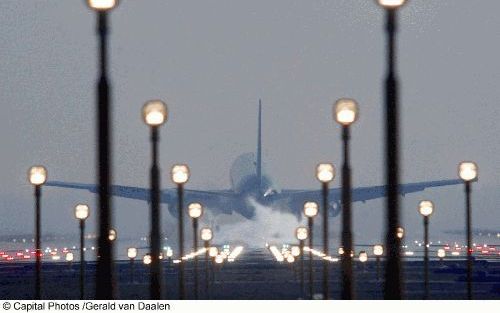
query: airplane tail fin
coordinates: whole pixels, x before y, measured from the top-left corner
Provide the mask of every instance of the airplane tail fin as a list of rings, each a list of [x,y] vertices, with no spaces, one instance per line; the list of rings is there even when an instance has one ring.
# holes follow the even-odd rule
[[[262,192],[262,102],[260,98],[259,100],[258,122],[258,132],[257,145],[256,166],[256,172],[258,180],[259,186],[259,192]]]

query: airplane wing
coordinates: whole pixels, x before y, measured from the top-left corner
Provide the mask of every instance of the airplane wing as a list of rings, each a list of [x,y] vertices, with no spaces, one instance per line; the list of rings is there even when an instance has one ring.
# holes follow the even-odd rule
[[[284,190],[280,193],[272,195],[273,200],[289,200],[290,203],[295,203],[301,205],[297,208],[292,208],[292,210],[298,214],[301,214],[302,204],[307,201],[321,201],[321,189],[317,190]],[[418,192],[430,188],[454,185],[463,184],[463,181],[459,179],[448,180],[432,181],[412,183],[404,184],[400,184],[399,193],[404,196],[405,194]],[[386,185],[379,185],[381,186],[360,187],[352,189],[352,201],[354,202],[361,201],[363,202],[374,199],[386,197]],[[330,188],[329,193],[331,202],[340,202],[341,196],[341,188]],[[334,216],[340,213],[340,206],[335,207],[332,213]]]
[[[199,201],[205,206],[211,209],[219,211],[220,213],[231,214],[232,206],[226,204],[233,200],[235,194],[230,190],[224,190],[204,191],[189,189],[185,189],[184,192],[185,203]],[[135,187],[118,185],[111,185],[111,195],[124,198],[146,201],[150,201],[150,188]],[[93,184],[74,183],[68,182],[50,181],[45,184],[47,186],[73,189],[86,190],[92,193],[98,193],[98,187]],[[168,204],[169,211],[174,215],[177,215],[177,191],[174,187],[170,189],[165,189],[161,191],[161,202]]]

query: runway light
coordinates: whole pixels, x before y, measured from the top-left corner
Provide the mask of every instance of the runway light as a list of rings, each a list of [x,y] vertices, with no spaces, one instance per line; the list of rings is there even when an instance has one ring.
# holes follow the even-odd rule
[[[335,120],[340,124],[346,126],[350,125],[357,120],[358,114],[358,106],[355,100],[351,99],[343,98],[345,99],[340,99],[336,102],[335,107]]]
[[[152,100],[145,103],[142,110],[143,115],[143,119],[146,124],[150,126],[156,126],[154,127],[160,126],[165,123],[168,117],[168,112],[167,107],[165,103],[159,100]]]
[[[434,205],[432,201],[424,200],[419,203],[419,212],[422,216],[426,217],[431,215],[433,212]]]
[[[73,253],[72,252],[68,252],[67,254],[66,252],[66,261],[71,262],[73,261],[74,257]]]
[[[84,204],[79,204],[75,206],[75,216],[77,219],[84,220],[88,218],[89,214],[89,209],[88,205]]]
[[[328,163],[321,163],[323,164],[318,164],[316,170],[316,176],[319,181],[325,183],[331,182],[334,179],[335,175],[335,168],[332,164]]]
[[[147,255],[144,255],[143,259],[143,263],[146,265],[152,264],[150,263],[152,262],[151,255],[149,254],[145,254]]]
[[[203,208],[201,204],[196,202],[192,203],[191,202],[188,206],[188,215],[192,218],[199,218],[203,213]]]
[[[383,246],[380,244],[376,244],[378,245],[374,245],[373,250],[373,254],[378,257],[382,256],[384,251]]]
[[[475,180],[477,178],[478,174],[478,169],[477,164],[473,162],[465,161],[466,162],[461,162],[459,165],[458,174],[459,172],[459,177],[466,182]]]
[[[315,217],[318,213],[318,204],[315,202],[314,202],[308,201],[310,202],[305,202],[303,209],[304,215],[309,218]]]
[[[41,166],[33,166],[29,169],[28,174],[28,179],[31,184],[37,186],[43,185],[46,181],[47,177],[47,171],[45,167]]]
[[[397,8],[403,5],[406,1],[407,0],[378,0],[378,4],[386,8],[392,9]]]
[[[213,235],[212,230],[209,228],[205,227],[200,230],[200,236],[203,241],[210,241],[212,239]]]
[[[367,261],[368,259],[368,254],[364,251],[360,251],[359,256],[359,261],[363,263]]]
[[[104,11],[109,10],[113,8],[117,5],[118,1],[119,0],[87,0],[87,3],[90,8],[96,10],[100,11]]]
[[[135,259],[137,256],[137,248],[133,247],[129,247],[127,250],[127,255],[129,259]]]
[[[298,240],[306,240],[308,237],[308,231],[306,227],[298,227],[296,230],[296,236]]]
[[[177,184],[182,184],[186,183],[189,179],[190,173],[188,166],[183,164],[179,164],[181,165],[175,165],[172,167],[171,174],[172,181]]]

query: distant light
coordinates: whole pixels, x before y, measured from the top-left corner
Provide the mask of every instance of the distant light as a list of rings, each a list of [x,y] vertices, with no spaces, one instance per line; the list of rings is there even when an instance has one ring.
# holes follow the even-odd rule
[[[384,252],[384,250],[383,245],[379,244],[375,245],[374,244],[373,251],[374,255],[377,256],[382,256]]]
[[[147,125],[156,127],[164,124],[168,117],[168,112],[167,107],[165,103],[159,100],[152,100],[145,103],[142,110],[143,120]]]
[[[299,240],[306,240],[308,237],[308,229],[305,227],[298,227],[296,230],[296,238]]]
[[[143,259],[143,263],[146,265],[147,265],[151,264],[152,260],[151,255],[149,254],[145,254],[147,255],[144,255]]]
[[[133,247],[129,247],[127,250],[127,255],[129,259],[135,259],[137,256],[137,248]]]
[[[195,203],[190,203],[188,206],[188,215],[192,218],[199,218],[203,213],[203,206],[199,203],[197,202],[193,202]]]
[[[173,182],[177,184],[182,184],[186,183],[189,179],[190,173],[188,166],[183,164],[179,164],[181,165],[174,165],[171,170],[171,177]]]
[[[203,241],[210,241],[213,237],[213,233],[211,229],[207,227],[205,227],[200,230],[200,236]]]
[[[343,247],[339,247],[338,249],[338,253],[339,255],[343,255],[345,252]]]
[[[293,263],[295,261],[295,257],[294,256],[290,254],[291,255],[288,255],[287,259],[286,259],[288,263]]]
[[[308,201],[309,202],[305,202],[303,208],[304,215],[309,218],[315,217],[318,213],[318,205],[316,202]]]
[[[478,176],[478,168],[476,163],[468,161],[464,161],[459,164],[458,173],[460,178],[466,182],[475,180]]]
[[[117,233],[116,229],[112,228],[110,229],[109,230],[108,239],[111,241],[115,241],[117,238]]]
[[[414,252],[412,251],[406,251],[405,254],[407,256],[413,256],[414,254]]]
[[[169,259],[170,258],[173,256],[173,251],[172,249],[168,247],[166,250],[166,255]]]
[[[113,8],[118,4],[118,0],[87,0],[87,3],[90,8],[96,10],[101,11],[105,11],[109,10]]]
[[[33,166],[29,169],[28,174],[28,179],[31,184],[35,186],[39,186],[44,184],[46,182],[47,176],[47,171],[45,167],[41,166]]]
[[[360,251],[359,256],[359,261],[363,263],[367,261],[368,259],[368,254],[364,251]]]
[[[335,106],[334,115],[335,120],[340,124],[345,126],[349,126],[357,120],[358,116],[358,106],[355,100],[351,99],[343,98],[345,99],[340,99],[336,102]]]
[[[72,252],[68,252],[67,254],[66,252],[66,261],[71,262],[73,261],[74,257],[73,253]]]
[[[452,254],[452,256],[459,256],[460,254],[460,252],[458,251],[454,251],[450,254]]]
[[[52,260],[56,261],[60,260],[60,256],[58,255],[54,255],[50,258],[52,258]]]
[[[404,232],[405,232],[403,227],[399,227],[397,228],[397,232],[396,234],[399,239],[402,239],[404,236]]]
[[[85,204],[79,204],[75,206],[75,216],[77,219],[84,220],[88,218],[89,214],[89,206]]]
[[[378,4],[386,8],[393,9],[397,8],[403,5],[406,1],[407,0],[378,0]]]
[[[434,205],[432,201],[424,200],[419,203],[419,205],[418,209],[421,215],[425,217],[429,216],[433,213]]]
[[[335,177],[335,168],[333,164],[327,163],[321,163],[323,164],[318,164],[316,170],[316,176],[319,181],[324,183],[328,183],[332,181]]]

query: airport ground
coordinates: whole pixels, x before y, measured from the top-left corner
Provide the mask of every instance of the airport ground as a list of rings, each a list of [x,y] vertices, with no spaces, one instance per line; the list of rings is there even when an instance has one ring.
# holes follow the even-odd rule
[[[299,264],[277,263],[266,250],[247,251],[234,262],[215,266],[210,287],[210,299],[295,299],[308,298],[308,261],[305,262],[305,295],[300,292]],[[465,260],[432,260],[430,264],[430,299],[466,299]],[[66,263],[51,262],[43,264],[43,299],[79,299],[79,263],[74,263],[70,266]],[[33,263],[0,263],[0,299],[33,299]],[[120,299],[149,299],[149,267],[137,261],[134,267],[134,276],[132,282],[130,264],[126,261],[117,261],[115,268],[117,293]],[[500,299],[500,260],[482,260],[474,262],[474,299]],[[383,279],[377,279],[376,261],[370,260],[366,263],[355,262],[356,292],[358,299],[383,299]],[[405,299],[421,299],[423,295],[423,265],[421,261],[404,261],[405,285]],[[177,268],[165,260],[163,269],[165,280],[164,293],[167,299],[177,299]],[[339,300],[341,284],[339,279],[340,263],[330,263],[330,298]],[[89,262],[86,267],[86,298],[92,298],[94,294],[94,284],[95,262]],[[317,298],[321,293],[322,265],[318,259],[313,262],[314,292]],[[193,262],[186,265],[188,298],[193,300]],[[206,298],[204,290],[205,264],[201,259],[199,264],[200,298]]]

